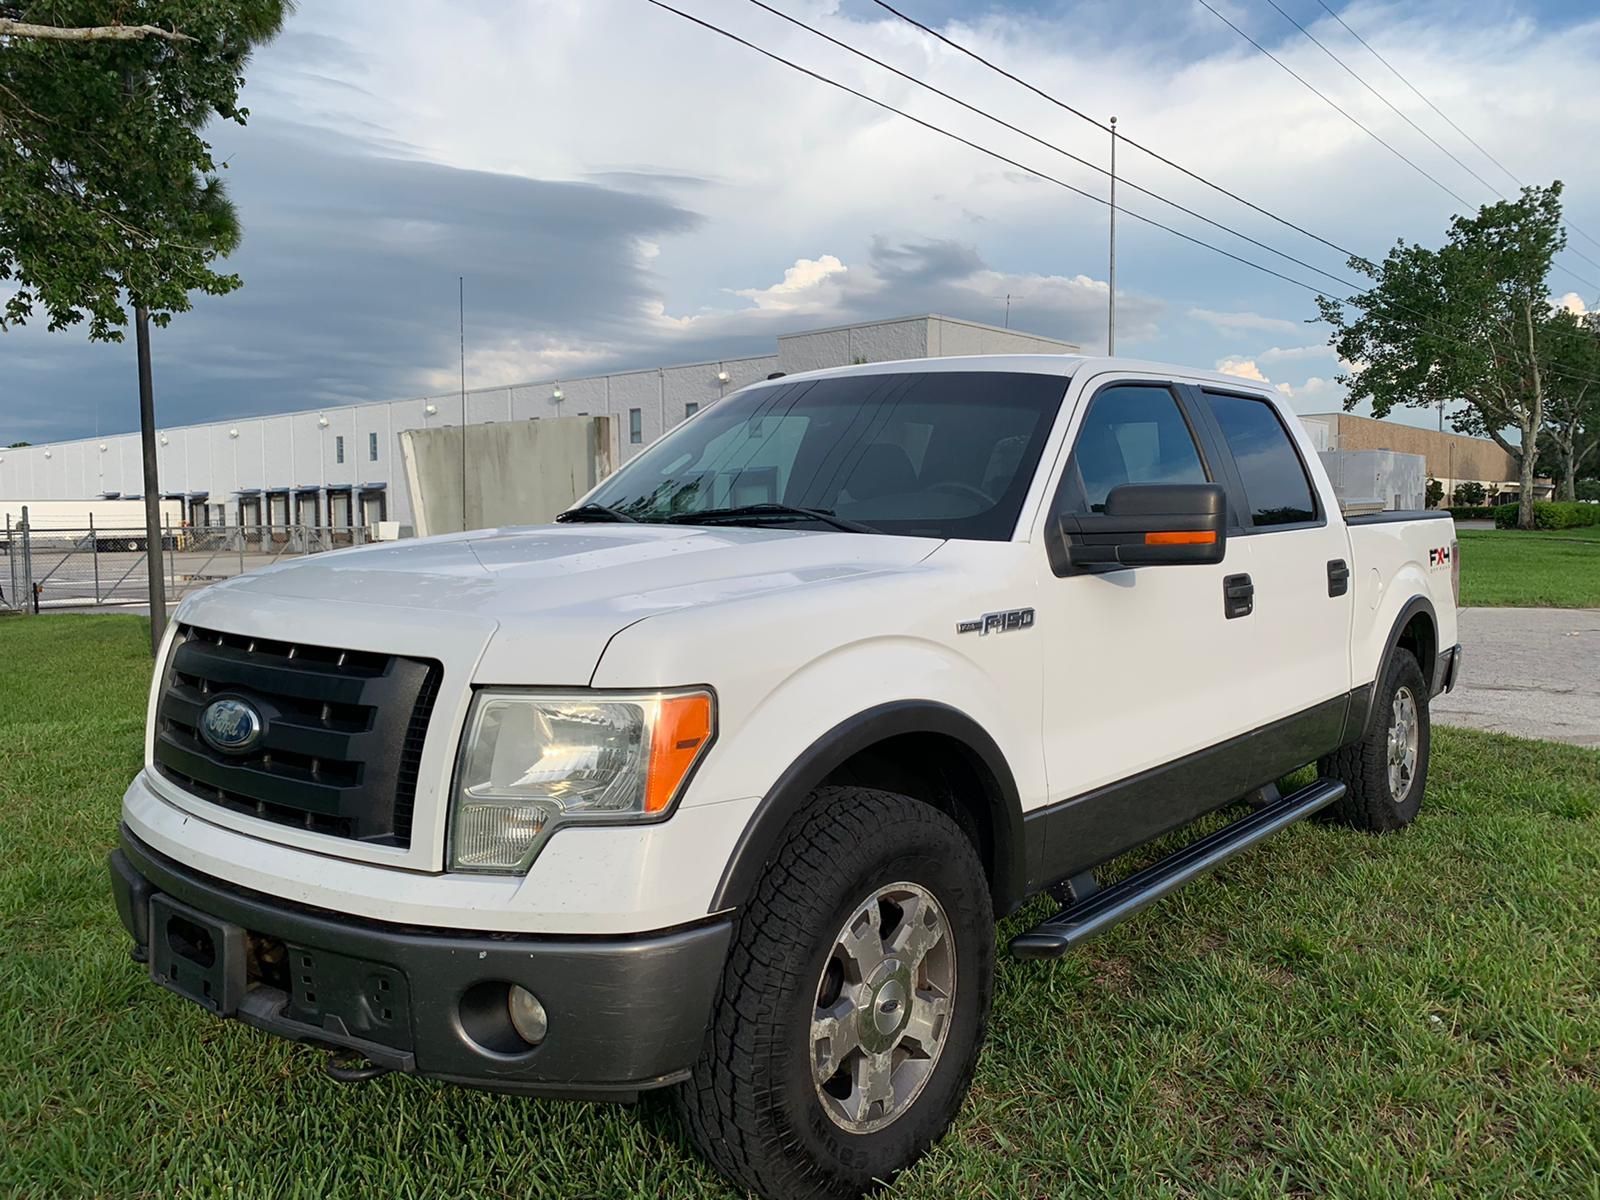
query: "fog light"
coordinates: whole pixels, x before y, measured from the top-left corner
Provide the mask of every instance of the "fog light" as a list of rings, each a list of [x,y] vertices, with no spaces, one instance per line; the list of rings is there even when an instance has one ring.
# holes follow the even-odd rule
[[[543,1005],[533,993],[518,985],[511,985],[508,996],[508,1011],[511,1022],[518,1035],[530,1045],[539,1045],[548,1032],[548,1018]]]

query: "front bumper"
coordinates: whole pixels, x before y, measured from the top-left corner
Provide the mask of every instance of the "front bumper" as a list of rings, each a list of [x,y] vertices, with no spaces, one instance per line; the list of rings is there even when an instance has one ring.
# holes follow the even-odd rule
[[[292,904],[194,872],[152,849],[124,826],[121,847],[110,856],[112,887],[119,916],[156,979],[209,1009],[284,1038],[352,1051],[383,1067],[504,1091],[586,1098],[624,1099],[683,1079],[699,1054],[731,936],[731,922],[726,918],[653,934],[618,937],[476,935],[389,924]],[[540,999],[548,1015],[548,1033],[536,1047],[523,1042],[510,1025],[504,998],[511,983],[523,986]]]

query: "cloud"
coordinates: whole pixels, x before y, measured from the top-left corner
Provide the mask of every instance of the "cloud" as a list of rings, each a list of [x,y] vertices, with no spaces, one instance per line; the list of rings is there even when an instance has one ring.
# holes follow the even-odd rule
[[[1256,362],[1250,359],[1229,357],[1219,360],[1216,364],[1216,370],[1222,373],[1266,383],[1271,382],[1265,374],[1261,371]]]
[[[837,324],[928,312],[1012,327],[1067,340],[1095,352],[1104,341],[1108,289],[1105,282],[1083,275],[1070,276],[1003,271],[992,267],[972,245],[941,239],[894,240],[882,235],[871,238],[865,260],[851,264],[835,253],[796,260],[775,284],[732,289],[731,294],[751,302],[745,310],[715,307],[676,317],[663,309],[656,319],[663,338],[652,347],[659,354],[698,357],[732,337],[826,324]],[[1155,336],[1164,305],[1138,293],[1121,292],[1118,298],[1118,336],[1131,344]]]
[[[1310,358],[1335,358],[1334,350],[1326,344],[1285,347],[1275,346],[1259,352],[1253,356],[1258,361],[1268,363],[1297,361]]]
[[[815,311],[827,305],[837,297],[837,288],[823,289],[823,285],[836,281],[834,277],[847,273],[848,269],[835,255],[825,254],[815,260],[802,258],[786,269],[780,282],[765,288],[737,289],[734,294],[751,300],[757,308],[784,312]]]
[[[1305,323],[1251,312],[1225,312],[1196,307],[1192,307],[1186,311],[1189,317],[1205,322],[1221,332],[1233,334],[1248,331],[1258,331],[1288,333],[1303,332]]]
[[[1299,384],[1279,383],[1275,385],[1278,391],[1289,399],[1294,410],[1301,413],[1341,411],[1347,389],[1335,379],[1313,376]]]
[[[157,407],[163,422],[422,392],[456,368],[455,277],[467,275],[468,372],[478,382],[770,351],[773,334],[822,324],[931,310],[1001,324],[1036,331],[1099,349],[1105,341],[1105,208],[796,74],[635,0],[545,0],[538,4],[393,0],[388,5],[305,4],[249,65],[250,127],[213,130],[245,227],[239,294],[207,299],[156,337]],[[981,6],[929,0],[923,16],[1022,77],[1118,114],[1129,135],[1342,246],[1374,256],[1397,237],[1437,244],[1457,206],[1269,64],[1202,9],[1143,0]],[[1523,6],[1472,6],[1363,0],[1361,28],[1382,30],[1385,57],[1504,162],[1562,162],[1571,220],[1600,229],[1600,156],[1570,153],[1591,139],[1592,111],[1558,98],[1588,93],[1600,47],[1600,19]],[[1230,356],[1280,376],[1294,363],[1332,375],[1304,343],[1313,306],[1304,292],[1132,221],[1119,225],[1118,339],[1144,356],[1200,364]],[[34,439],[132,426],[132,352],[30,327],[0,340],[0,431]],[[1103,132],[1036,104],[1006,80],[867,5],[811,0],[791,8],[830,33],[1096,162],[1106,152]],[[968,112],[959,112],[745,4],[704,0],[702,14],[774,50],[1090,191],[1104,182]],[[1386,137],[1414,136],[1295,32],[1257,14],[1251,31]],[[1338,273],[1343,257],[1165,174],[1143,182]],[[1152,201],[1130,195],[1129,207],[1159,215]]]
[[[1554,306],[1580,316],[1584,315],[1591,311],[1582,296],[1575,292],[1568,292],[1554,301]]]

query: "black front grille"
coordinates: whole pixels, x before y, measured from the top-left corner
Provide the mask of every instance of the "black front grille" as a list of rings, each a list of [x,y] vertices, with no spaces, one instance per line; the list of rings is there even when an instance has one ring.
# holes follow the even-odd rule
[[[276,641],[181,626],[167,665],[158,709],[154,754],[157,770],[187,791],[231,810],[333,836],[402,847],[409,844],[422,747],[443,668],[436,661]],[[263,730],[256,744],[243,754],[219,750],[200,734],[201,715],[209,704],[225,696],[243,700],[261,714]]]

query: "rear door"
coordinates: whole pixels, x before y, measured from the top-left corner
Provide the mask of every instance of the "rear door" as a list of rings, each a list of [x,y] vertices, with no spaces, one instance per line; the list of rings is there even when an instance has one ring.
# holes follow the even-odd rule
[[[1230,538],[1229,571],[1248,573],[1252,589],[1250,676],[1237,682],[1255,693],[1254,707],[1263,723],[1292,719],[1280,732],[1281,755],[1292,768],[1332,748],[1336,741],[1350,684],[1348,653],[1353,591],[1348,533],[1339,512],[1330,512],[1309,465],[1312,450],[1292,416],[1285,418],[1274,401],[1248,391],[1201,385],[1188,389],[1202,418],[1226,453],[1218,456],[1227,472],[1242,526]],[[1275,756],[1262,764],[1263,779],[1277,766]]]

